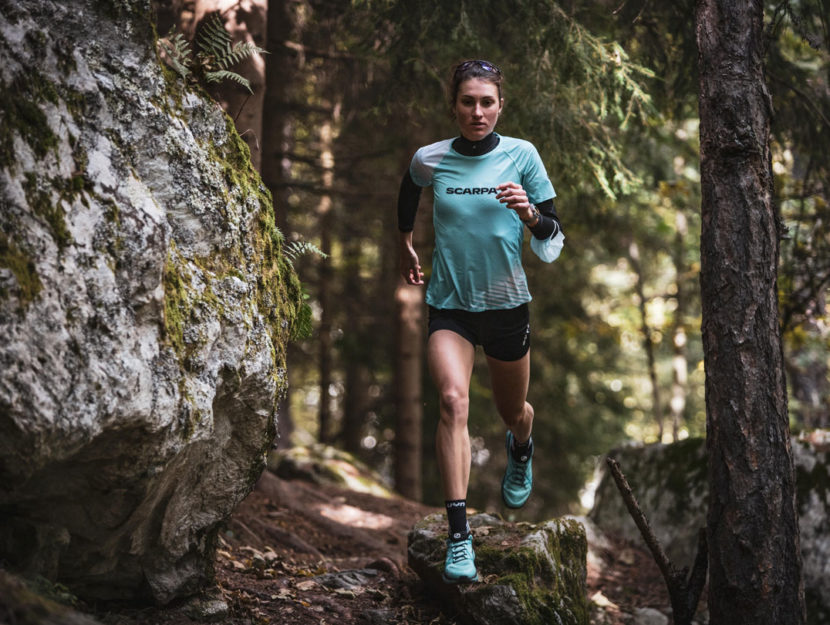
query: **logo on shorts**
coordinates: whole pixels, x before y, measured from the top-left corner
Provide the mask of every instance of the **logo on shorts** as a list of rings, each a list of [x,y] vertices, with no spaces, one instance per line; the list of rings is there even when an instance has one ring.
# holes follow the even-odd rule
[[[528,324],[526,328],[522,345],[523,345],[523,347],[527,345],[528,343],[530,332],[530,325]]]

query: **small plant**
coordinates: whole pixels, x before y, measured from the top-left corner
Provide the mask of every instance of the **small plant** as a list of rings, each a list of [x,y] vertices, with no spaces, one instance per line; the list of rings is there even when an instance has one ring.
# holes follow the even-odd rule
[[[302,294],[303,302],[299,308],[292,335],[293,340],[299,340],[308,338],[312,335],[313,327],[313,320],[312,309],[309,303],[310,296],[303,287]],[[283,255],[292,267],[297,259],[304,254],[312,254],[324,259],[328,258],[328,255],[315,245],[307,241],[295,240],[283,245],[282,250]]]
[[[264,54],[268,52],[251,42],[238,42],[234,44],[218,13],[213,13],[207,18],[196,36],[195,40],[198,50],[194,53],[192,43],[186,39],[182,33],[176,33],[172,28],[167,36],[159,40],[159,45],[167,62],[184,80],[201,79],[208,83],[216,83],[226,80],[230,80],[244,87],[252,93],[250,82],[238,73],[232,71],[228,68],[255,54]]]
[[[315,245],[306,241],[292,241],[283,247],[283,253],[292,265],[296,259],[305,254],[314,254],[324,259],[329,256]]]

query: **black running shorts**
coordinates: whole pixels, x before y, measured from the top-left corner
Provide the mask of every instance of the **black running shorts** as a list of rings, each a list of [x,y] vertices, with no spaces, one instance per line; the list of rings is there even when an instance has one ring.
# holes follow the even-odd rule
[[[437,309],[429,306],[429,335],[438,330],[451,330],[475,345],[483,345],[484,353],[493,358],[504,361],[513,361],[521,359],[527,352],[530,346],[529,306],[525,303],[515,308],[502,310],[490,310],[479,312],[451,309]]]

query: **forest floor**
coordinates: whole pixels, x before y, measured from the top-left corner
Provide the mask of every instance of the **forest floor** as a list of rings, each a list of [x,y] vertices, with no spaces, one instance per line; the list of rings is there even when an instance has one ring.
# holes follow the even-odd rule
[[[448,625],[456,623],[456,615],[442,610],[442,605],[426,590],[406,563],[407,535],[414,523],[437,510],[399,497],[383,497],[355,491],[335,484],[281,479],[266,470],[249,497],[238,507],[221,538],[216,567],[216,585],[199,598],[163,609],[112,609],[94,614],[105,625],[187,625],[212,619],[226,625],[291,625],[412,624]],[[617,625],[630,622],[635,608],[650,607],[666,612],[667,596],[658,568],[643,547],[611,540],[611,548],[600,553],[606,565],[600,568],[588,562],[588,597],[594,600],[594,623]]]

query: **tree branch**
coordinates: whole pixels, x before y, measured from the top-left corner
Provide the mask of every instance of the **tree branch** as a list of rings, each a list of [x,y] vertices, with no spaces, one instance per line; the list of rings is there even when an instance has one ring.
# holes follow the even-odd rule
[[[669,559],[652,530],[617,462],[608,456],[606,462],[630,514],[651,552],[664,578],[669,594],[675,625],[691,625],[707,576],[708,552],[705,528],[699,531],[697,553],[691,575],[687,566],[678,571]]]

